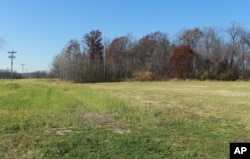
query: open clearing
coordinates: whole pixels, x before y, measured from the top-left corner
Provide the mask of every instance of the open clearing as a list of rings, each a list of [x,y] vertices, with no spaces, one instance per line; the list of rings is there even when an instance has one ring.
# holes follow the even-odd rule
[[[213,159],[217,158],[224,159],[229,158],[229,142],[250,142],[250,82],[200,82],[194,81],[144,82],[101,83],[91,84],[74,84],[61,82],[57,80],[32,80],[16,80],[12,82],[5,80],[0,80],[0,158],[26,158],[111,158],[165,158],[172,159],[181,158],[190,159],[199,158]]]

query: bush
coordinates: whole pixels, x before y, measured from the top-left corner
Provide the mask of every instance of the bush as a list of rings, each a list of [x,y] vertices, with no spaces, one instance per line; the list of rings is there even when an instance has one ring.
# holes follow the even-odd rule
[[[133,73],[133,78],[134,76],[135,80],[140,81],[152,81],[153,78],[152,73],[153,72],[147,71],[137,71]]]
[[[233,72],[233,71],[229,69],[223,72],[219,75],[219,80],[227,81],[231,81],[232,80],[233,81],[238,79],[238,77],[237,72]]]
[[[217,78],[218,74],[218,70],[217,66],[211,66],[208,70],[202,71],[196,71],[196,78],[200,79],[201,80],[215,80]]]

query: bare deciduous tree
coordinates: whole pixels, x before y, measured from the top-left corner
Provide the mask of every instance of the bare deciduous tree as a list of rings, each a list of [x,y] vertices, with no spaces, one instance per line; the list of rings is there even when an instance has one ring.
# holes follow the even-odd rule
[[[180,40],[182,45],[186,45],[190,47],[192,49],[194,49],[197,45],[198,42],[203,35],[203,32],[198,28],[193,28],[195,29],[190,29],[186,30],[182,33],[181,34],[179,37]]]
[[[200,40],[198,48],[197,47],[195,51],[199,53],[203,56],[203,60],[199,64],[199,66],[203,66],[207,71],[212,65],[219,63],[222,59],[223,46],[222,45],[223,42],[220,36],[219,35],[219,30],[215,28],[210,27],[206,27],[202,29],[203,35]]]
[[[227,30],[228,36],[229,34],[230,42],[228,44],[228,50],[227,50],[229,58],[228,56],[228,58],[230,61],[230,67],[231,69],[235,69],[236,65],[236,61],[237,57],[240,53],[240,48],[242,44],[242,40],[241,36],[243,31],[241,27],[237,24],[233,22],[229,28]]]
[[[126,35],[128,36],[124,36],[116,38],[113,40],[108,50],[106,58],[107,58],[107,63],[109,67],[109,72],[110,76],[112,79],[116,78],[120,78],[125,77],[123,78],[128,78],[128,77],[130,73],[131,75],[130,70],[132,63],[131,56],[131,52],[130,52],[133,46],[133,44],[132,39],[130,35]]]

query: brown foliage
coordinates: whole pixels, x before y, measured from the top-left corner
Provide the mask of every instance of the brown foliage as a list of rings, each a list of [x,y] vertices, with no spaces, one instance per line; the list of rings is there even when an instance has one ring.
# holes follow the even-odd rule
[[[152,81],[153,79],[153,77],[152,72],[148,71],[137,71],[133,73],[133,78],[134,76],[135,80],[140,81]]]
[[[173,66],[174,75],[180,77],[178,78],[183,78],[185,79],[189,74],[192,70],[193,65],[192,67],[193,58],[195,55],[194,51],[188,46],[184,45],[178,46],[180,47],[175,48],[174,53],[170,60],[171,60],[172,68]]]
[[[108,50],[107,55],[106,57],[108,62],[110,62],[112,60],[116,60],[116,59],[127,51],[126,49],[126,45],[128,40],[127,37],[123,36],[125,37],[119,37],[114,39],[110,45]]]
[[[159,49],[160,45],[163,45],[164,43],[168,43],[167,37],[164,33],[157,31],[156,32],[149,34],[141,38],[138,42],[138,44],[136,48],[137,52],[137,55],[141,64],[141,65],[145,65],[147,62],[152,61],[152,54],[156,52],[157,48]],[[158,51],[159,53],[159,50]]]
[[[219,68],[221,72],[223,72],[227,70],[229,66],[228,64],[228,60],[226,57],[223,61],[219,62]]]

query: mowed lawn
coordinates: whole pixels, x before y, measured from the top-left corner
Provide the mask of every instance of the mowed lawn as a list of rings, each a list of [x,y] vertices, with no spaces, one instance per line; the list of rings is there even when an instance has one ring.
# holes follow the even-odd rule
[[[113,158],[117,159],[128,158],[143,158],[192,159],[196,158],[213,159],[217,158],[224,159],[229,158],[229,142],[250,142],[250,82],[219,82],[179,81],[157,82],[131,82],[109,83],[77,84],[67,83],[56,80],[45,79],[41,80],[28,79],[26,80],[16,80],[12,82],[5,80],[0,80],[0,158],[16,159],[43,158],[84,158]]]

